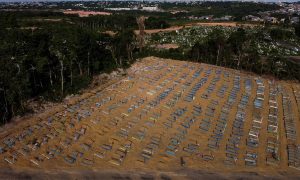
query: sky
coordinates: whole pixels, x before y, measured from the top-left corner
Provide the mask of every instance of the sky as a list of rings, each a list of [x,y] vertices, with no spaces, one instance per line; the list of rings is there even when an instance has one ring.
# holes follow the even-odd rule
[[[46,1],[50,2],[61,1],[80,1],[78,0],[0,0],[0,2],[39,2]],[[295,2],[300,1],[300,0],[257,0],[255,1],[267,2]],[[178,1],[184,2],[187,1],[195,1],[193,0],[143,0],[146,1],[169,1],[167,2]],[[126,0],[110,0],[113,1],[128,1]],[[253,1],[255,0],[244,0],[242,1],[249,1]],[[103,0],[93,0],[96,1],[105,1]],[[231,0],[229,1],[238,1],[239,0]],[[91,1],[89,0],[81,0],[84,1]],[[194,0],[197,1],[204,1],[202,0]],[[141,0],[134,0],[137,1],[143,1]],[[221,0],[223,1],[227,1],[228,0]],[[214,0],[210,0],[208,1],[212,1]],[[239,1],[241,1],[243,0],[240,0]],[[220,1],[222,1],[220,0],[218,0]]]

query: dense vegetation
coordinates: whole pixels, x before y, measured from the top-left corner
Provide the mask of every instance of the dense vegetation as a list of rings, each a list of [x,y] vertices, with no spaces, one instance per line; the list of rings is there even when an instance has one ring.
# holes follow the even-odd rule
[[[196,60],[212,64],[238,69],[242,69],[260,74],[269,74],[281,79],[296,79],[300,80],[300,65],[292,62],[283,57],[280,53],[276,52],[276,49],[266,57],[260,54],[256,45],[256,38],[265,38],[259,34],[253,33],[254,34],[247,33],[244,29],[240,28],[230,34],[229,38],[226,39],[222,33],[218,32],[213,32],[204,42],[200,43],[196,43],[193,47],[191,51],[191,58]],[[285,36],[283,32],[279,33],[277,32],[278,30],[271,30],[271,36],[275,39],[280,39]],[[274,31],[279,34],[272,34]]]
[[[52,9],[50,10],[65,9],[81,10],[100,11],[109,11],[113,13],[120,14],[125,14],[135,16],[152,16],[158,18],[163,18],[166,22],[170,24],[174,24],[191,21],[188,17],[191,16],[195,16],[197,17],[211,15],[215,17],[220,17],[228,15],[233,16],[235,21],[241,21],[243,16],[252,15],[256,15],[260,12],[276,10],[281,7],[274,3],[271,3],[239,2],[231,1],[223,2],[219,1],[215,2],[210,1],[204,2],[199,1],[185,2],[161,2],[155,1],[153,2],[145,1],[142,2],[138,1],[73,1],[65,1],[61,2],[42,2],[36,3],[4,4],[0,4],[0,9],[4,8],[9,9],[41,9],[45,10]],[[142,6],[157,6],[161,10],[152,12],[147,11],[127,10],[111,11],[105,8],[127,8],[140,7]],[[170,13],[176,11],[178,13]]]
[[[53,23],[43,23],[30,27],[26,27],[16,13],[9,13],[0,17],[0,55],[1,59],[0,64],[0,111],[1,123],[5,122],[15,115],[22,114],[27,111],[26,101],[30,98],[39,96],[49,100],[59,101],[67,94],[76,92],[80,89],[87,86],[94,75],[105,72],[109,72],[117,68],[121,68],[129,66],[132,61],[131,53],[134,49],[133,43],[133,32],[122,25],[116,23],[113,25],[121,31],[113,39],[112,37],[91,31],[78,23],[69,23],[65,21],[61,21]]]
[[[189,11],[181,14],[193,15],[198,16],[213,15],[217,17],[220,17],[226,15],[230,15],[235,17],[236,19],[234,20],[240,20],[245,16],[250,14],[254,15],[258,13],[258,12],[274,10],[279,9],[279,6],[275,4],[256,3],[250,2],[212,2],[209,1],[205,2],[177,3],[175,9],[173,3],[164,3],[159,6],[163,9],[172,10],[174,10],[179,9]]]
[[[130,66],[136,58],[151,55],[186,60],[191,60],[251,71],[262,74],[271,74],[280,78],[299,79],[299,65],[283,57],[287,51],[283,48],[276,52],[272,49],[277,49],[278,43],[293,47],[300,41],[294,38],[295,34],[300,36],[300,26],[295,28],[295,33],[291,34],[289,29],[270,29],[261,32],[251,33],[242,29],[229,29],[222,31],[215,29],[203,32],[196,31],[180,34],[181,39],[165,34],[151,36],[150,44],[155,38],[159,44],[163,40],[181,44],[179,49],[162,50],[146,47],[140,52],[136,46],[136,38],[132,30],[138,29],[137,17],[146,16],[145,25],[146,29],[167,28],[171,25],[184,24],[191,21],[188,16],[197,16],[212,15],[219,17],[226,15],[235,16],[235,20],[240,20],[244,16],[250,14],[254,15],[259,12],[278,9],[278,5],[272,4],[229,2],[208,2],[174,3],[163,2],[159,4],[159,8],[163,10],[158,12],[136,11],[110,11],[114,13],[109,16],[94,16],[81,18],[76,15],[65,15],[56,9],[71,9],[103,11],[106,7],[133,7],[142,3],[139,2],[39,2],[41,3],[0,4],[0,9],[15,9],[11,11],[0,11],[0,113],[0,123],[5,123],[15,116],[29,111],[27,101],[33,98],[37,98],[55,101],[59,101],[65,96],[71,93],[75,93],[89,84],[94,75]],[[112,31],[117,34],[111,36],[105,35],[104,31]],[[257,48],[257,44],[262,44],[269,48],[261,49]],[[156,5],[158,2],[149,2],[145,5]],[[270,49],[270,44],[275,47]],[[264,36],[267,31],[268,36]]]
[[[150,16],[152,17],[147,18],[145,22],[145,27],[148,29],[164,29],[170,27],[170,23],[169,25],[163,18],[159,17],[154,17]]]
[[[261,75],[264,74],[271,75],[281,79],[296,79],[300,80],[300,64],[293,61],[289,60],[288,56],[299,56],[299,30],[298,25],[294,34],[293,28],[271,27],[259,28],[217,27],[196,27],[183,29],[177,32],[167,32],[154,34],[147,38],[148,48],[141,56],[154,55],[167,58],[171,58],[201,62],[243,70],[251,71]],[[153,44],[163,44],[166,43],[175,43],[181,46],[177,49],[172,49],[168,50],[153,48]]]

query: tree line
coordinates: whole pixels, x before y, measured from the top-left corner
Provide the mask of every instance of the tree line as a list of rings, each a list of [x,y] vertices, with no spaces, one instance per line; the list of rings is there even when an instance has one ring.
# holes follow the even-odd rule
[[[247,33],[244,28],[239,28],[238,30],[230,34],[229,38],[225,38],[222,32],[213,31],[204,42],[196,43],[192,48],[190,52],[190,58],[194,60],[216,65],[228,67],[236,69],[249,71],[254,72],[261,75],[265,74],[268,75],[272,75],[280,79],[295,79],[300,80],[300,64],[289,60],[288,58],[284,57],[278,52],[274,51],[268,56],[260,55],[256,46],[257,38],[265,38],[263,32],[251,33]],[[270,33],[272,39],[282,40],[289,37],[290,33],[280,29],[273,29]]]
[[[263,38],[263,33],[249,34],[242,28],[234,32],[227,38],[221,31],[214,31],[203,41],[195,43],[193,47],[186,52],[176,49],[171,49],[166,52],[157,51],[145,48],[141,53],[136,46],[136,38],[132,30],[138,29],[135,16],[129,15],[95,16],[81,19],[77,16],[66,16],[59,13],[34,13],[33,17],[47,17],[64,18],[60,22],[37,22],[33,19],[25,22],[23,16],[17,13],[2,12],[0,18],[0,111],[1,123],[7,123],[13,116],[21,115],[29,111],[27,104],[28,99],[38,97],[53,101],[59,101],[68,94],[77,92],[88,85],[95,75],[105,72],[110,72],[118,68],[127,68],[139,57],[154,55],[162,57],[169,57],[174,59],[191,60],[213,64],[238,69],[242,69],[262,74],[271,74],[279,78],[299,79],[299,64],[288,60],[275,52],[270,57],[262,57],[255,47],[254,39]],[[169,26],[163,18],[154,16],[145,20],[146,28],[165,28]],[[283,40],[289,37],[289,32],[276,29],[269,33],[274,39]],[[118,33],[113,36],[102,34],[106,30],[112,30]],[[300,26],[296,28],[295,33],[300,36]]]
[[[243,28],[239,28],[228,35],[225,35],[221,29],[215,29],[207,35],[207,37],[196,42],[192,47],[187,49],[181,48],[165,50],[159,50],[148,47],[145,51],[137,55],[137,57],[144,57],[152,55],[164,58],[170,58],[182,60],[206,63],[241,70],[249,71],[261,75],[270,75],[279,79],[300,80],[300,62],[295,62],[284,56],[276,49],[272,50],[269,54],[261,54],[257,45],[262,42],[273,41],[284,43],[287,39],[300,37],[300,25],[295,26],[295,33],[280,27],[262,29],[258,31],[247,31]]]
[[[1,23],[0,30],[0,115],[1,118],[0,123],[7,123],[13,116],[21,115],[29,111],[27,104],[27,100],[36,97],[40,97],[47,100],[55,101],[59,101],[68,94],[77,92],[88,85],[94,75],[106,72],[110,72],[118,68],[124,68],[129,66],[133,62],[132,53],[135,49],[133,29],[121,28],[119,24],[115,24],[116,28],[121,30],[113,37],[92,31],[87,28],[83,28],[77,23],[71,24],[63,21],[59,22],[43,24],[39,26],[26,28],[21,25],[15,15],[0,18]]]

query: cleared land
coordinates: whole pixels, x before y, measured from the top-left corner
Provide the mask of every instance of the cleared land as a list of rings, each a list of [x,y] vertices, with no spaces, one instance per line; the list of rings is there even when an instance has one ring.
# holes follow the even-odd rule
[[[65,14],[78,14],[80,18],[81,17],[87,17],[91,15],[110,15],[112,14],[108,12],[104,12],[88,11],[84,11],[76,10],[78,11],[72,10],[67,10],[62,12]]]
[[[148,34],[153,34],[161,32],[170,32],[175,31],[186,28],[198,26],[216,26],[233,27],[242,26],[247,27],[251,27],[260,26],[257,24],[240,24],[236,22],[197,22],[193,23],[190,23],[186,24],[183,26],[172,26],[168,28],[162,29],[151,29],[145,30],[145,33]],[[134,30],[135,34],[139,34],[139,30]]]
[[[165,171],[172,172],[184,169],[220,172],[252,172],[273,175],[279,175],[290,174],[299,175],[300,161],[300,144],[299,129],[300,95],[300,86],[292,83],[272,81],[233,70],[205,64],[186,62],[149,57],[133,65],[129,71],[129,75],[123,79],[101,91],[93,91],[80,100],[66,104],[51,115],[32,118],[16,125],[1,136],[0,153],[0,169],[8,168],[12,170],[39,170],[82,171],[111,169],[123,171]]]
[[[174,49],[179,48],[179,45],[172,43],[168,44],[160,44],[149,46],[152,47],[153,47],[157,49],[172,49],[173,48]]]

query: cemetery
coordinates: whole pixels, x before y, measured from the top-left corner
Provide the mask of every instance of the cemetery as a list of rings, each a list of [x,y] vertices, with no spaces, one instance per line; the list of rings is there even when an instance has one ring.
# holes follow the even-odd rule
[[[9,167],[13,169],[31,168],[36,169],[112,169],[128,170],[133,169],[174,171],[182,168],[239,171],[264,171],[275,172],[279,170],[299,172],[300,166],[300,85],[288,82],[272,80],[231,69],[205,64],[149,57],[136,62],[122,79],[104,89],[97,91],[92,91],[89,96],[73,102],[64,104],[64,108],[43,118],[31,118],[15,126],[1,135],[0,150],[0,167]]]

